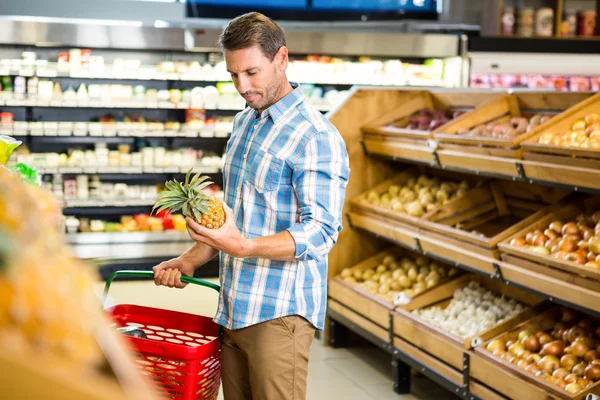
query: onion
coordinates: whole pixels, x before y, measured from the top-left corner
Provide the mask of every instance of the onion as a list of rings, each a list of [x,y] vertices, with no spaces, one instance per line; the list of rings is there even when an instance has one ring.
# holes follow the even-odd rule
[[[565,342],[558,340],[554,341],[543,346],[543,347],[540,354],[544,356],[551,356],[560,357],[564,353],[566,346]]]
[[[548,356],[543,357],[538,364],[541,370],[549,374],[554,373],[552,372],[560,367],[560,363],[558,358],[554,356],[550,355],[546,355]]]
[[[577,393],[584,389],[583,388],[580,384],[576,383],[569,383],[565,388],[566,391],[570,393]]]
[[[600,365],[593,364],[589,364],[585,369],[585,378],[593,382],[600,380]]]

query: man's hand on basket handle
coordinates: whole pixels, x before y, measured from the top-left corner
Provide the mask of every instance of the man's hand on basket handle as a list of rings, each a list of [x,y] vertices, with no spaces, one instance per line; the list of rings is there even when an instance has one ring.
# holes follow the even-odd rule
[[[181,275],[193,276],[195,266],[188,264],[180,258],[175,258],[161,263],[153,268],[155,285],[160,286],[166,286],[172,288],[184,288],[188,284],[181,282]]]

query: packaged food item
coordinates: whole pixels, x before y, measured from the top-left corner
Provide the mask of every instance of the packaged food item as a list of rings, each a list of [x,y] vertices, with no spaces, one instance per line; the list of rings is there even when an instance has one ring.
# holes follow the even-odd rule
[[[577,12],[573,10],[568,10],[564,12],[562,21],[561,23],[560,36],[565,37],[572,37],[576,35],[577,31]]]
[[[594,36],[596,27],[597,16],[596,11],[587,10],[579,12],[578,21],[578,36]]]
[[[542,36],[547,37],[552,36],[554,29],[554,10],[549,7],[544,7],[536,10],[535,17],[535,34],[538,36]]]
[[[22,142],[8,136],[0,135],[0,165],[6,165],[9,159],[13,152]]]
[[[513,35],[515,32],[515,9],[511,7],[512,8],[504,8],[502,18],[502,35]]]
[[[517,10],[517,35],[525,37],[529,37],[533,36],[534,16],[534,8],[523,8]]]

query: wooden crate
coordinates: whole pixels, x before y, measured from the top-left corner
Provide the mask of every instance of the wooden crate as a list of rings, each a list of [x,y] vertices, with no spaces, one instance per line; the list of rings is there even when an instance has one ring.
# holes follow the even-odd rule
[[[390,186],[395,185],[403,185],[411,178],[418,178],[421,174],[418,168],[414,167],[404,171],[392,179],[385,181],[351,200],[351,210],[354,212],[359,212],[364,214],[399,222],[409,229],[415,229],[421,224],[421,218],[399,213],[382,206],[370,204],[366,201],[368,193],[374,191],[379,196],[387,192]],[[437,177],[443,180],[450,180],[458,182],[462,180],[466,180],[471,188],[475,187],[481,180],[475,177],[442,170],[427,170],[425,174],[430,177]],[[454,204],[462,199],[457,199],[447,204]]]
[[[328,294],[330,298],[342,304],[349,309],[367,318],[385,329],[390,329],[390,313],[396,306],[382,298],[365,290],[356,284],[346,281],[339,275],[329,281]],[[397,247],[393,247],[362,262],[351,268],[364,271],[382,263],[387,256],[393,256],[398,259],[402,257],[407,257],[415,260],[419,255],[418,253]],[[448,277],[446,280],[441,280],[439,285],[428,289],[415,296],[412,302],[416,301],[422,297],[451,281]]]
[[[503,181],[493,181],[473,191],[467,196],[447,204],[425,215],[421,224],[421,236],[433,234],[441,240],[493,258],[499,258],[499,253],[496,248],[498,243],[516,232],[526,228],[541,217],[540,211],[546,206],[555,203],[568,194],[566,191],[550,188],[529,185],[524,183]],[[472,233],[474,229],[482,234]]]
[[[547,267],[553,267],[570,273],[579,276],[585,277],[596,280],[600,280],[600,271],[572,262],[564,260],[559,260],[547,255],[536,253],[525,248],[514,246],[510,244],[511,240],[515,238],[523,237],[529,232],[539,229],[543,231],[549,226],[552,221],[560,220],[564,222],[571,220],[575,220],[576,216],[583,213],[591,213],[600,209],[600,196],[582,197],[568,204],[564,203],[560,203],[560,207],[552,208],[540,213],[532,224],[524,226],[500,243],[499,247],[502,253],[514,256],[511,260],[514,264],[525,268],[532,269],[532,264],[542,265],[547,271]]]
[[[538,156],[531,156],[530,153],[538,153],[559,156],[561,165],[572,166],[577,167],[582,165],[579,160],[574,161],[574,158],[579,158],[586,159],[597,164],[600,159],[600,150],[576,148],[577,147],[564,147],[538,143],[539,138],[546,133],[555,133],[559,134],[569,131],[571,126],[576,120],[583,119],[586,115],[594,113],[600,114],[600,94],[597,94],[571,107],[551,120],[536,134],[521,144],[524,151],[524,158],[536,161],[546,161]],[[548,160],[557,160],[551,158]]]
[[[410,91],[411,97],[401,106],[370,121],[361,128],[364,134],[369,135],[377,135],[398,138],[418,139],[423,140],[433,137],[433,131],[429,130],[418,130],[402,128],[393,126],[394,122],[409,116],[425,108],[438,110],[447,112],[460,111],[470,111],[482,103],[489,101],[494,98],[502,96],[501,94],[487,92],[445,92],[441,91],[437,92],[421,90]],[[468,112],[451,121],[458,121],[464,119],[468,114]]]
[[[599,381],[590,387],[578,393],[574,394],[570,393],[556,385],[549,383],[546,380],[520,368],[506,360],[496,357],[485,348],[493,339],[512,340],[516,340],[520,331],[527,330],[534,332],[542,331],[549,332],[556,323],[560,321],[560,307],[552,307],[539,314],[500,334],[490,338],[481,346],[474,349],[475,352],[483,358],[496,365],[496,370],[503,369],[509,374],[514,376],[523,381],[531,383],[539,387],[546,393],[557,398],[575,400],[580,400],[585,398],[588,393],[599,393],[600,385]]]
[[[457,369],[463,370],[463,356],[465,351],[486,340],[528,319],[541,307],[540,299],[536,296],[511,286],[504,285],[499,282],[480,275],[466,274],[444,286],[440,290],[421,296],[406,306],[395,309],[393,320],[393,330],[395,335],[407,341]],[[467,286],[472,281],[476,281],[492,292],[514,298],[524,304],[532,306],[525,311],[508,319],[488,331],[480,333],[476,338],[461,338],[444,331],[440,328],[427,322],[412,314],[414,310],[421,308],[428,308],[434,306],[446,307],[451,301],[456,290]]]
[[[472,129],[478,126],[493,123],[508,123],[512,118],[521,117],[529,119],[534,115],[539,114],[555,117],[563,109],[549,109],[545,107],[551,107],[553,103],[540,102],[537,109],[524,109],[525,102],[521,103],[518,95],[506,95],[501,98],[492,101],[476,109],[463,119],[450,122],[434,132],[434,138],[441,142],[440,149],[459,150],[500,157],[521,158],[523,152],[519,148],[520,143],[534,136],[551,123],[552,119],[543,124],[536,127],[531,130],[513,138],[500,138],[460,135],[458,130],[465,129]],[[577,102],[583,100],[582,96],[571,96],[566,99],[568,104],[572,105]],[[552,96],[561,96],[555,92],[554,94],[539,94],[542,99]],[[555,105],[563,107],[564,103],[559,103]]]
[[[390,323],[389,313],[394,309],[394,305],[354,284],[346,282],[341,276],[337,276],[329,281],[328,296],[333,299],[359,314],[368,318],[380,326],[389,329]],[[396,257],[402,255],[405,251],[396,247],[378,254],[358,264],[352,268],[357,268],[363,271],[381,263],[384,258],[391,255]]]

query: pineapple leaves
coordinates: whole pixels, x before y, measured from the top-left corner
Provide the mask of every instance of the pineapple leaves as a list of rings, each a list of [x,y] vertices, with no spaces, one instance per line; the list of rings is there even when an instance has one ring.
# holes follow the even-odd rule
[[[202,220],[201,214],[198,210],[194,208],[193,211],[194,217],[195,217],[194,219],[198,222]]]

